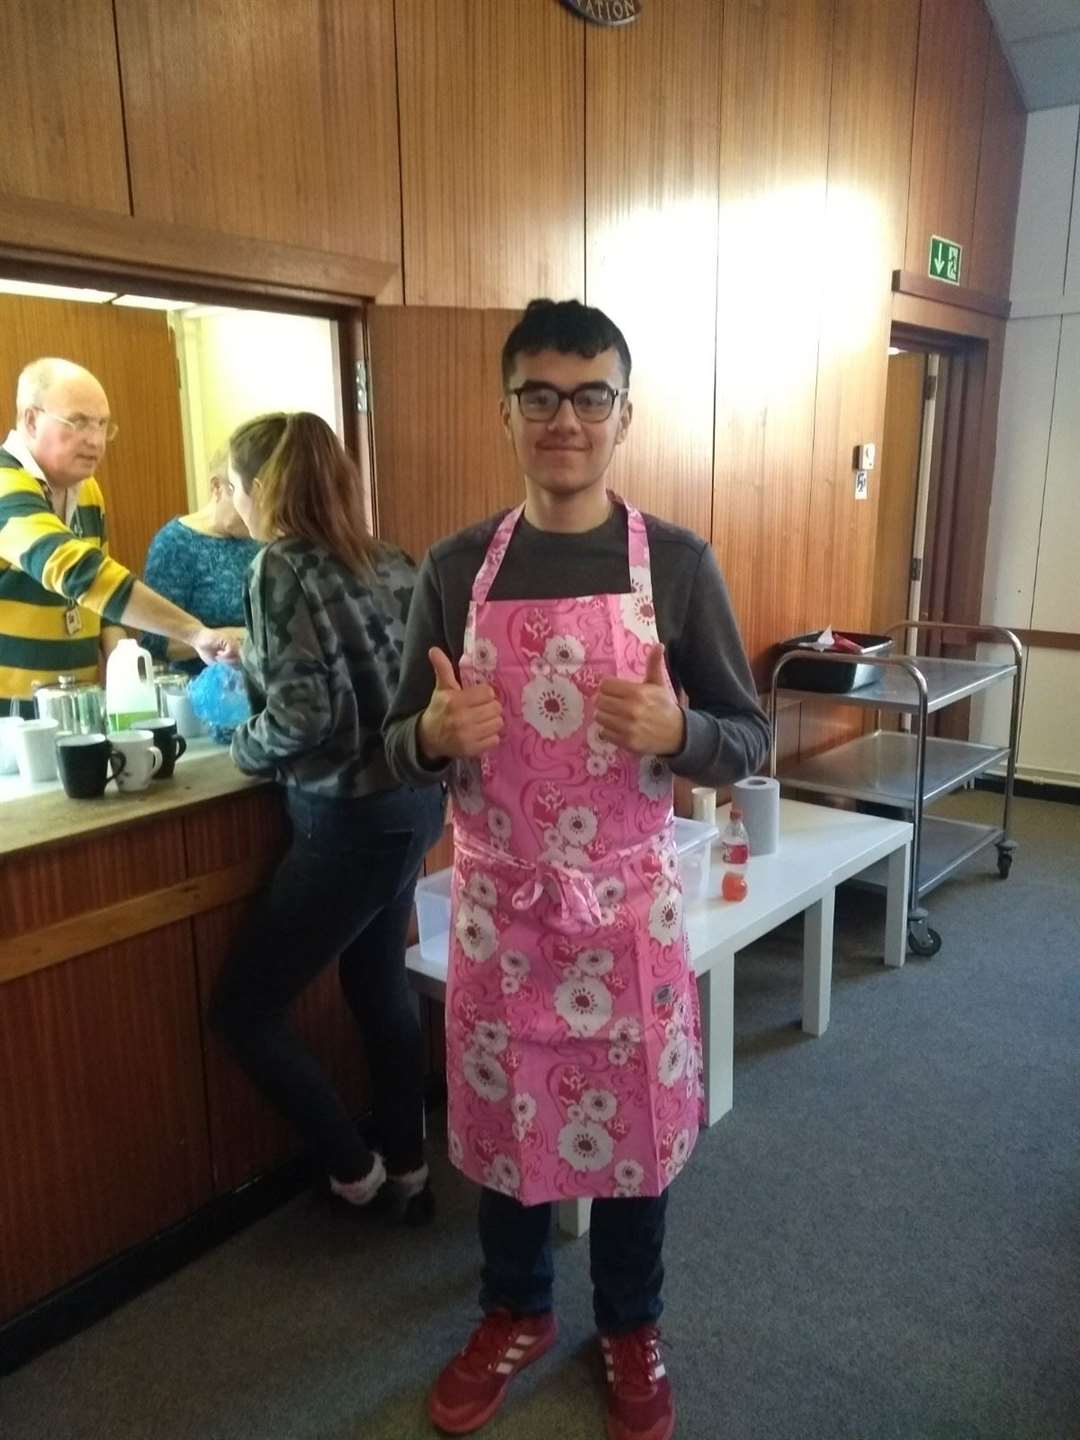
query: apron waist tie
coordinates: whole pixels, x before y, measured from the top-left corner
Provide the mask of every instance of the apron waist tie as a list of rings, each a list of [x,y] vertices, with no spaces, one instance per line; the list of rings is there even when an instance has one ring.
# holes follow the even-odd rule
[[[530,862],[491,847],[461,829],[455,828],[455,849],[486,866],[516,869],[523,875],[522,883],[512,892],[511,903],[515,910],[526,911],[546,896],[552,906],[545,918],[552,928],[565,933],[572,933],[583,925],[596,926],[601,923],[601,908],[591,875],[578,867],[543,858]],[[659,833],[607,856],[605,869],[616,869],[618,864],[634,857],[658,841],[674,845],[673,827],[665,826]]]
[[[511,902],[516,910],[527,910],[546,894],[555,908],[549,919],[553,927],[561,931],[569,931],[584,925],[598,926],[601,919],[601,909],[592,881],[587,874],[579,869],[551,861],[541,860],[534,865],[532,875],[512,895]]]

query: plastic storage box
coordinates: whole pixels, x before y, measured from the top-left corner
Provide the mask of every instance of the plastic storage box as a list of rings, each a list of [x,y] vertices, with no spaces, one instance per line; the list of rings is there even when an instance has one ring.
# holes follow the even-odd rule
[[[820,664],[812,660],[802,663],[796,660],[789,662],[781,673],[781,688],[828,693],[844,693],[870,683],[881,674],[881,667],[859,664],[857,657],[852,656],[850,664],[831,663]],[[849,631],[834,631],[835,635],[840,635],[860,646],[864,653],[876,656],[888,655],[894,649],[891,636]],[[779,647],[780,654],[804,648],[817,639],[819,631],[786,639]]]
[[[450,900],[451,870],[445,869],[418,880],[415,896],[421,951],[426,958],[447,963],[451,905]],[[719,834],[718,826],[704,822],[676,817],[675,833],[681,883],[687,900],[707,895],[710,876],[712,845]]]

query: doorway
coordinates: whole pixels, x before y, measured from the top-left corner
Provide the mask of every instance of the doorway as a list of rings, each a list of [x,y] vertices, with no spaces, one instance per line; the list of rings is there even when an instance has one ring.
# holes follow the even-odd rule
[[[985,341],[971,336],[951,336],[895,325],[891,336],[882,450],[871,628],[880,633],[905,621],[979,623],[984,552],[972,537],[984,535],[989,499],[981,464],[980,441],[988,348]],[[911,631],[897,635],[897,649],[912,654],[974,659],[977,647],[965,636]],[[932,733],[967,739],[970,707],[964,702],[932,718]]]

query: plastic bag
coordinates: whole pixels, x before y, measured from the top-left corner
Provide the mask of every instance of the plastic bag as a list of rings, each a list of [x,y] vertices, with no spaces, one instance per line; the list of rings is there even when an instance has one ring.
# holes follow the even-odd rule
[[[237,726],[252,715],[252,711],[243,673],[240,667],[224,661],[216,661],[205,668],[188,686],[188,695],[196,715],[206,727],[212,739],[223,745],[228,745]]]

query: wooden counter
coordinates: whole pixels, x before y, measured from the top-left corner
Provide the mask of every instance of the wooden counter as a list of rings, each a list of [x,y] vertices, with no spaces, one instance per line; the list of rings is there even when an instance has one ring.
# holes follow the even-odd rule
[[[70,800],[57,782],[30,787],[13,780],[0,783],[0,857],[101,834],[168,814],[176,814],[209,801],[248,791],[267,782],[247,778],[236,768],[227,749],[206,740],[193,742],[193,752],[179,759],[174,776],[169,781],[153,781],[143,792],[127,793],[110,784],[101,799]],[[3,792],[8,787],[25,793],[9,799]]]
[[[240,776],[225,752],[183,758],[172,781],[154,782],[147,792],[74,803],[55,790],[0,802],[0,1317],[0,1324],[94,1267],[180,1221],[217,1197],[284,1163],[298,1148],[293,1134],[259,1097],[206,1024],[209,997],[247,909],[282,852],[287,832],[278,789]],[[294,1021],[358,1113],[366,1104],[366,1075],[356,1033],[331,967],[296,1005]]]

